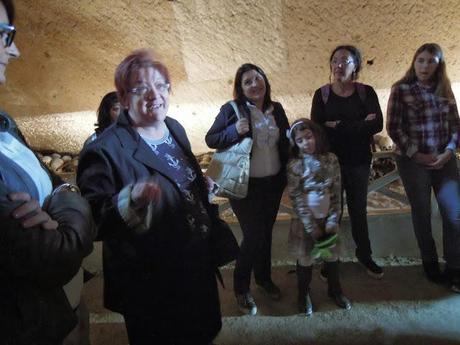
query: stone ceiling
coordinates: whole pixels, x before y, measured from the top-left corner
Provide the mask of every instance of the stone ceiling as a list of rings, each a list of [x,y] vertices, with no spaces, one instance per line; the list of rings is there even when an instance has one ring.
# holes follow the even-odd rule
[[[371,0],[259,0],[168,0],[16,0],[18,33],[16,42],[22,54],[19,60],[11,62],[7,74],[7,84],[0,93],[0,105],[15,117],[33,146],[42,149],[77,152],[86,137],[92,132],[96,109],[102,96],[113,89],[113,75],[115,67],[133,48],[152,47],[169,68],[172,76],[172,89],[170,114],[185,125],[196,153],[205,151],[204,137],[221,105],[231,97],[234,73],[242,63],[252,62],[261,66],[268,74],[275,99],[282,102],[291,120],[300,116],[309,116],[313,91],[329,80],[328,56],[335,45],[345,43],[357,45],[362,51],[365,63],[360,80],[374,86],[379,94],[384,112],[389,88],[407,69],[415,49],[425,42],[438,42],[445,52],[450,80],[460,84],[460,0],[413,0],[409,1]]]

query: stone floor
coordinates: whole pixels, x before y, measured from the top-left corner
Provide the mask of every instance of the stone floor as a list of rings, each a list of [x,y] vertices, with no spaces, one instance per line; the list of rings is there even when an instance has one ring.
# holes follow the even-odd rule
[[[339,310],[329,299],[326,294],[327,285],[320,280],[316,269],[312,286],[312,297],[316,310],[311,318],[303,317],[296,312],[296,275],[289,273],[294,266],[283,265],[273,268],[273,279],[281,287],[283,294],[281,301],[275,302],[268,299],[255,288],[253,294],[259,308],[259,314],[254,317],[240,315],[236,306],[231,288],[232,282],[232,269],[223,269],[223,275],[227,288],[220,291],[223,319],[223,328],[215,342],[219,345],[233,345],[350,344],[412,344],[416,345],[431,344],[460,344],[460,295],[452,293],[447,287],[434,285],[423,277],[420,266],[385,267],[385,277],[381,280],[375,280],[368,276],[362,267],[355,263],[343,263],[341,267],[343,289],[353,302],[353,308],[349,311]],[[122,317],[103,308],[101,295],[102,287],[102,279],[99,275],[86,284],[84,294],[91,313],[91,337],[92,345],[128,345]]]

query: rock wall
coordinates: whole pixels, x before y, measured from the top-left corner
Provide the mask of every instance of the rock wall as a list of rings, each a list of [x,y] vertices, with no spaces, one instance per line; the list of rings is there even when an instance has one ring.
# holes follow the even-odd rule
[[[426,42],[438,42],[445,52],[450,80],[460,84],[460,0],[414,0],[410,1],[378,0],[361,1],[355,0],[251,0],[135,0],[79,0],[17,0],[17,43],[22,55],[8,67],[7,84],[0,93],[0,107],[14,115],[32,145],[37,148],[77,153],[87,136],[91,134],[95,120],[95,110],[104,94],[113,89],[113,73],[116,66],[127,53],[138,47],[152,47],[168,67],[172,76],[172,89],[170,115],[183,123],[189,135],[195,152],[207,151],[203,138],[222,104],[231,97],[234,73],[241,63],[250,62],[258,64],[267,72],[272,86],[273,98],[283,103],[290,119],[309,115],[312,95],[316,89],[329,80],[328,58],[331,50],[338,44],[347,43],[356,45],[362,50],[364,65],[360,80],[377,88],[384,113],[390,85],[404,74],[417,47]],[[459,98],[460,87],[456,83],[456,93]]]

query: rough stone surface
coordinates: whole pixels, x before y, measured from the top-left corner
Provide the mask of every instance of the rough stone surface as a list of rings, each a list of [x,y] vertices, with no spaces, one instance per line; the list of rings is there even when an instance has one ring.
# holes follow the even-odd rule
[[[183,123],[191,139],[195,153],[207,151],[203,138],[222,104],[231,97],[233,77],[238,66],[245,62],[260,64],[267,73],[272,84],[273,98],[282,102],[291,120],[301,116],[309,116],[313,91],[329,80],[328,58],[332,48],[341,43],[355,44],[362,50],[364,63],[361,80],[374,86],[378,91],[384,112],[390,85],[402,76],[418,46],[429,41],[436,41],[444,48],[450,80],[460,83],[460,2],[456,0],[433,0],[395,1],[391,0],[347,1],[260,0],[256,1],[194,0],[114,0],[109,2],[100,0],[17,0],[17,44],[23,56],[9,65],[7,85],[0,94],[2,108],[13,114],[31,143],[36,148],[78,153],[84,140],[92,132],[96,109],[102,96],[113,88],[113,73],[116,66],[127,53],[138,47],[152,47],[169,68],[172,76],[171,115]],[[460,90],[456,88],[457,98]]]
[[[272,301],[252,284],[253,295],[258,305],[258,316],[242,316],[237,307],[232,289],[232,269],[222,269],[226,289],[220,288],[221,309],[223,316],[223,328],[214,343],[221,345],[305,345],[309,344],[328,345],[391,345],[454,345],[460,343],[460,331],[458,327],[458,320],[460,316],[460,295],[451,292],[447,287],[436,285],[427,281],[424,277],[420,266],[385,267],[385,277],[381,280],[376,280],[368,276],[360,265],[352,263],[341,264],[341,280],[344,293],[352,300],[353,308],[349,311],[339,309],[327,296],[327,285],[318,278],[320,272],[315,268],[311,288],[311,295],[314,305],[313,317],[305,318],[298,313],[296,305],[297,292],[296,283],[296,275],[287,273],[293,270],[295,266],[284,266],[273,268],[273,280],[281,287],[282,295],[281,301]],[[128,343],[123,319],[120,314],[111,313],[102,307],[102,277],[98,276],[85,285],[84,296],[91,314],[91,344],[104,345],[124,345]]]

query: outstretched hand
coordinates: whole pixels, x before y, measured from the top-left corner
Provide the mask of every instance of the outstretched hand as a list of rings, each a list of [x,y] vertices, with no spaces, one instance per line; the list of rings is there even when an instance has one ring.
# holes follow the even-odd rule
[[[46,230],[56,230],[58,227],[58,223],[50,217],[50,215],[41,208],[39,202],[31,197],[28,193],[22,192],[16,192],[14,193],[10,193],[8,196],[11,201],[16,201],[23,202],[23,204],[15,209],[12,213],[12,217],[21,221],[22,226],[26,229],[31,228],[36,226],[40,226]]]
[[[161,195],[161,190],[156,181],[150,180],[138,182],[133,186],[131,193],[131,199],[133,203],[134,208],[138,209],[142,208],[146,206],[151,202],[159,202]]]

